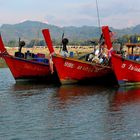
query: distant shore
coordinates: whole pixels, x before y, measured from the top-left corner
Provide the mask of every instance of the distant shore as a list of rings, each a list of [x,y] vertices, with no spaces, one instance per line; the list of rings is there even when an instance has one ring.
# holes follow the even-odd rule
[[[67,47],[69,52],[74,52],[75,57],[78,57],[82,55],[83,54],[91,52],[95,49],[94,48],[93,46],[69,46]],[[44,46],[43,48],[42,46],[40,47],[36,46],[32,48],[22,48],[22,52],[24,53],[28,51],[26,50],[28,50],[32,53],[38,54],[36,53],[42,53],[46,55],[47,58],[49,54],[49,52],[48,48]],[[17,52],[18,51],[18,47],[6,47],[7,50],[9,54],[14,55],[16,51]],[[1,57],[0,60],[0,68],[4,68],[8,66],[6,64],[5,62]],[[60,48],[56,47],[54,47],[56,53],[60,53]]]
[[[92,46],[69,46],[67,47],[69,52],[71,52],[71,51],[75,53],[75,54],[78,53],[76,54],[87,53],[93,51],[94,47]],[[22,52],[24,53],[28,51],[26,50],[28,50],[33,53],[43,53],[47,55],[49,54],[48,48],[44,46],[45,47],[39,46],[41,47],[38,46],[36,46],[32,48],[22,48]],[[9,54],[14,55],[15,52],[18,51],[18,47],[6,47],[6,48],[9,53]],[[54,47],[56,53],[59,53],[61,49],[59,48],[61,47]]]

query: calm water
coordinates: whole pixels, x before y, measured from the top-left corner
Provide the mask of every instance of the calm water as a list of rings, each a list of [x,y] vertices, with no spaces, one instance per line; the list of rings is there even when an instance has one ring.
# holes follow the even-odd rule
[[[95,86],[63,86],[59,87],[51,85],[39,85],[28,83],[29,84],[20,83],[16,84],[9,70],[10,69],[0,69],[0,140],[127,140],[140,139],[140,88],[134,89],[135,88],[125,89],[118,89],[113,87]]]

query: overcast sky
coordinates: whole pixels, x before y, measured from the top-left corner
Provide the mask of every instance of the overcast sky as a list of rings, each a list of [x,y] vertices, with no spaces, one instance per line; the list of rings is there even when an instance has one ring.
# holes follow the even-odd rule
[[[0,0],[0,25],[5,24],[13,24],[21,22],[27,20],[39,21],[59,26],[80,26],[85,25],[94,26],[98,26],[97,13],[96,4],[96,0]],[[140,24],[140,0],[98,0],[98,3],[100,19],[101,25],[108,25],[115,28],[122,28],[134,26]]]

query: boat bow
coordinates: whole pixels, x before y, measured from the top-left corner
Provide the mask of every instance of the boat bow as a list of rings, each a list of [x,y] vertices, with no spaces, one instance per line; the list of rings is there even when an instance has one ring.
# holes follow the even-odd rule
[[[4,54],[8,54],[8,53],[4,45],[1,35],[0,36],[0,54],[1,58]]]
[[[50,34],[49,29],[43,29],[42,32],[44,36],[44,38],[47,44],[50,54],[53,54],[54,53],[54,49],[52,43],[51,37]]]

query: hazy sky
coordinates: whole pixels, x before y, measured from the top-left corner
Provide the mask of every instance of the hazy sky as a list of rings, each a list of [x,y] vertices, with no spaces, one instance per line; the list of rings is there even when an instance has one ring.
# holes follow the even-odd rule
[[[5,24],[13,24],[21,22],[26,20],[30,20],[39,21],[55,25],[62,26],[72,26],[70,25],[79,26],[85,25],[94,26],[98,26],[97,13],[96,4],[96,0],[0,0],[0,25]],[[112,27],[119,28],[129,27],[134,26],[138,24],[140,24],[140,0],[98,0],[99,12],[100,17],[101,25],[108,25]]]

